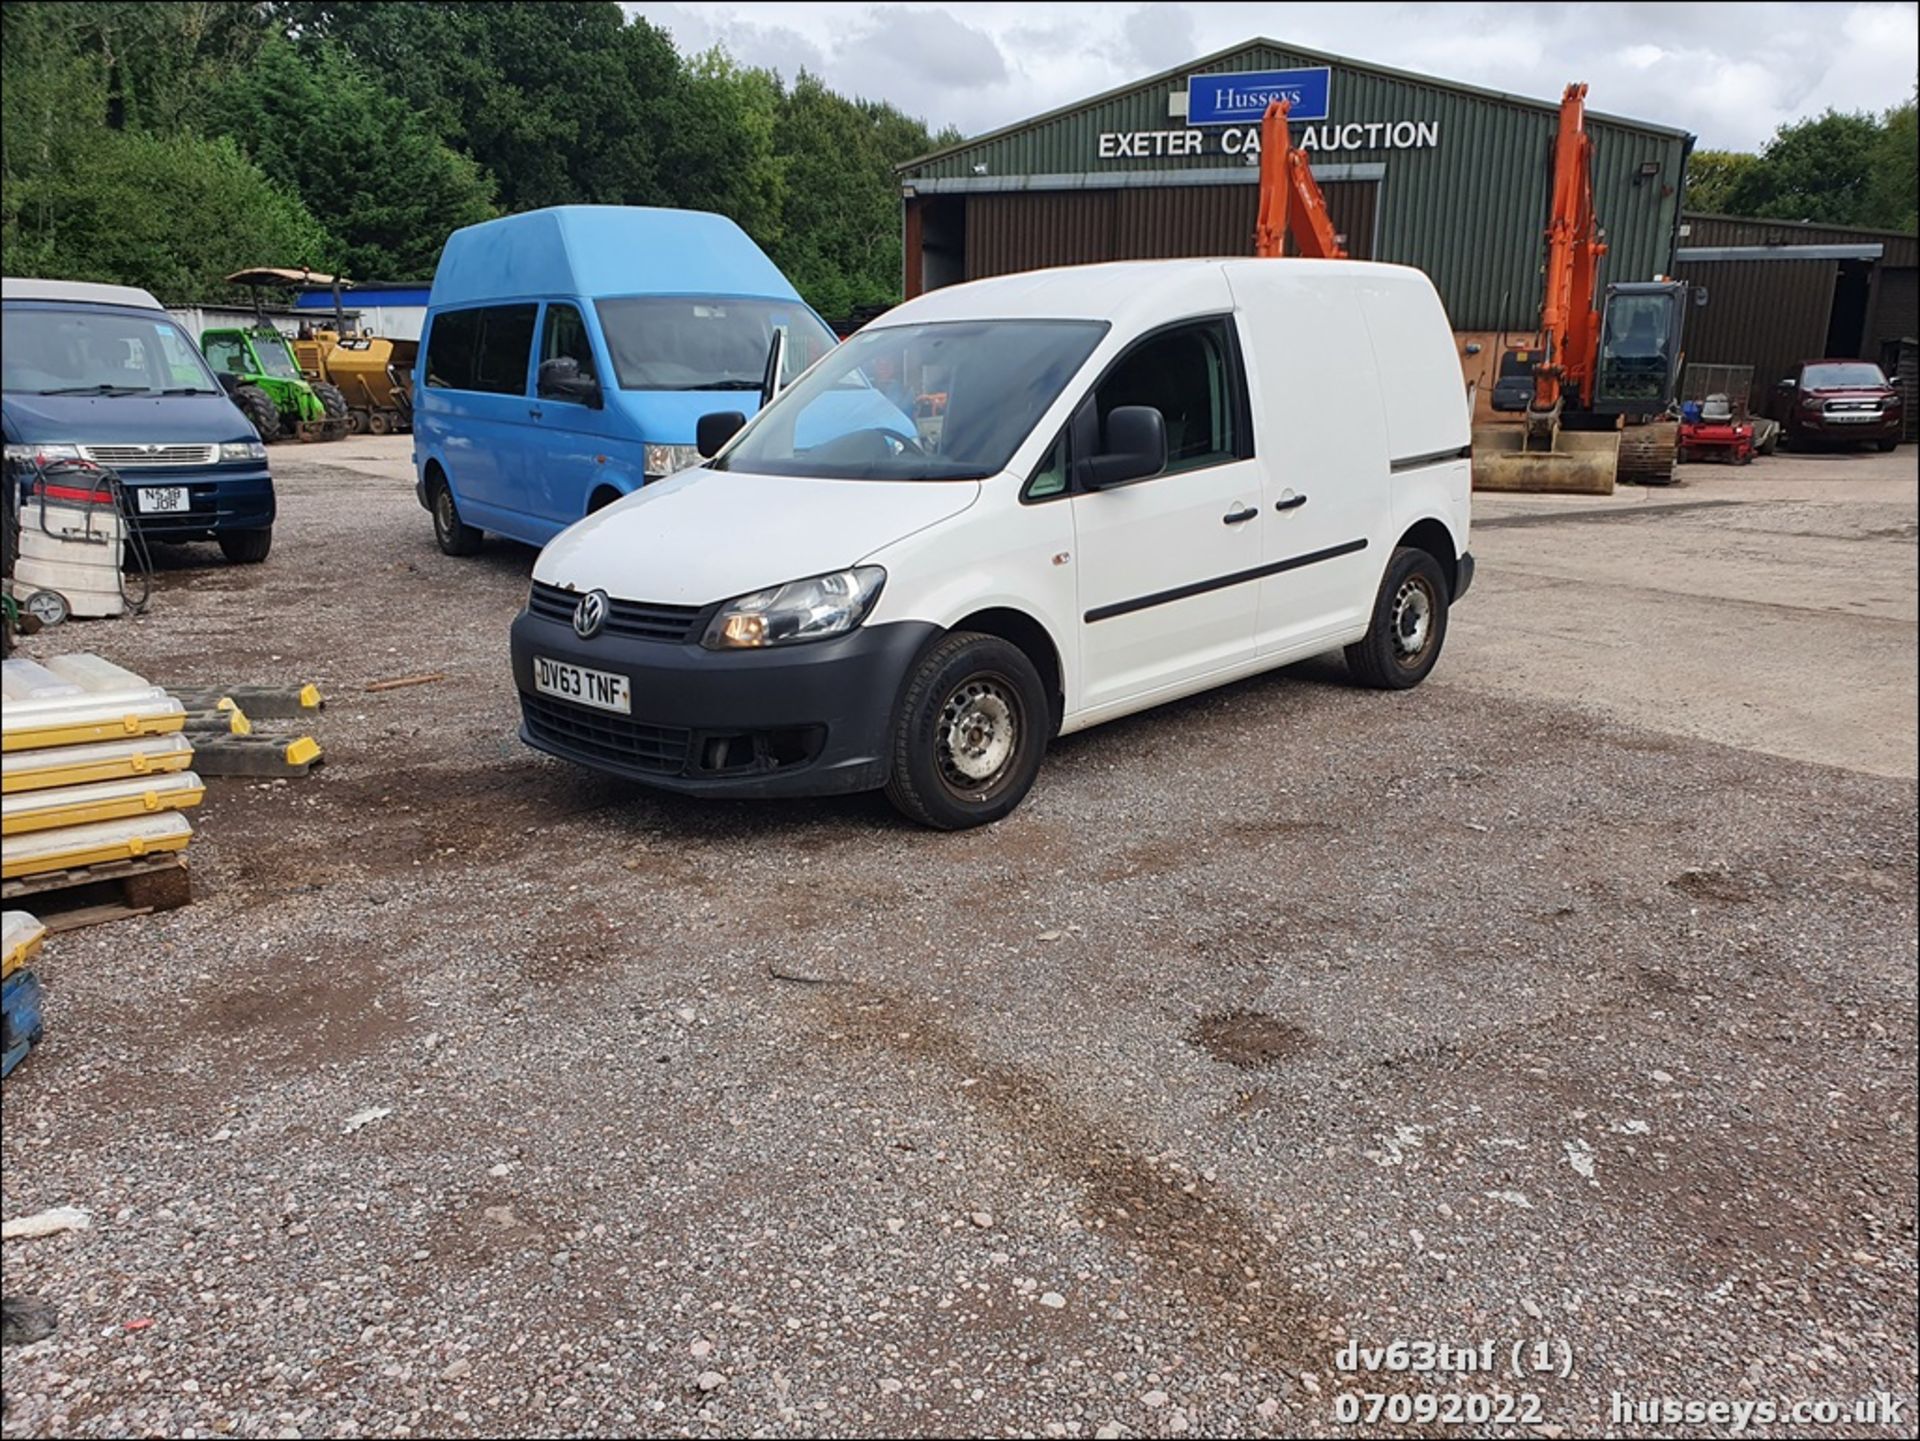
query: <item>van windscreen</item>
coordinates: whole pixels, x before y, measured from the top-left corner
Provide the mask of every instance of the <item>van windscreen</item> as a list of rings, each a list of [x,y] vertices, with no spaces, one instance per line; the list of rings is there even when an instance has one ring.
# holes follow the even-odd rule
[[[837,343],[832,333],[799,301],[713,297],[679,296],[601,299],[595,303],[619,387],[624,390],[705,391],[760,390],[775,328],[784,328],[788,335],[787,380],[800,373]]]
[[[760,412],[710,466],[761,474],[857,480],[968,480],[989,477],[1004,468],[1021,442],[1074,378],[1109,327],[1105,321],[999,319],[869,328],[857,334]]]
[[[128,395],[220,393],[218,386],[191,340],[160,311],[149,317],[101,307],[46,308],[9,303],[4,310],[4,332],[0,336],[0,375],[4,390],[13,393]]]

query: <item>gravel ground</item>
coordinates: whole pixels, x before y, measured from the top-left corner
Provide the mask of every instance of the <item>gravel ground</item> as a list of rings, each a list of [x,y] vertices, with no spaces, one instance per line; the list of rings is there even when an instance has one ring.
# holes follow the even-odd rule
[[[909,828],[874,797],[748,807],[667,800],[538,757],[518,744],[503,642],[532,554],[497,542],[469,563],[440,558],[388,446],[366,465],[282,449],[282,531],[265,567],[223,569],[210,547],[172,555],[150,619],[51,631],[30,650],[95,648],[171,684],[319,680],[327,764],[295,783],[213,782],[192,851],[198,899],[186,910],[55,937],[46,950],[47,1041],[4,1088],[5,1214],[84,1206],[91,1229],[5,1245],[5,1287],[58,1305],[55,1336],[5,1353],[6,1434],[1380,1434],[1394,1427],[1339,1425],[1342,1396],[1536,1391],[1539,1415],[1424,1434],[1646,1434],[1609,1421],[1613,1399],[1842,1400],[1886,1390],[1913,1408],[1916,1373],[1916,790],[1914,782],[1767,757],[1446,679],[1398,697],[1351,689],[1337,661],[1312,663],[1062,741],[1024,808],[991,830],[947,837]],[[1340,1349],[1395,1340],[1547,1342],[1572,1373],[1527,1379],[1344,1373]],[[1752,1434],[1898,1435],[1901,1426],[1754,1427]],[[369,680],[436,670],[443,682],[368,695]],[[1591,545],[1631,544],[1640,526],[1591,526]]]

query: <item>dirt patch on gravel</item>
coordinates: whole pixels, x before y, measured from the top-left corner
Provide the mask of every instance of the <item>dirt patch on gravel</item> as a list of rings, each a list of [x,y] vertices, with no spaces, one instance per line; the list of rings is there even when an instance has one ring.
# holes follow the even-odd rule
[[[1301,1055],[1312,1047],[1313,1037],[1301,1026],[1255,1011],[1232,1011],[1202,1017],[1189,1033],[1188,1040],[1219,1061],[1246,1070],[1264,1070]]]

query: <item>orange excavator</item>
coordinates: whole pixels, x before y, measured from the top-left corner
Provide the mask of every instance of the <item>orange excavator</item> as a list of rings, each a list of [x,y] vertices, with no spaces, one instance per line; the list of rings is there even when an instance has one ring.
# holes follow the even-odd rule
[[[1678,429],[1673,410],[1679,380],[1681,330],[1690,287],[1674,280],[1610,283],[1598,298],[1598,267],[1608,248],[1593,204],[1593,141],[1584,128],[1586,84],[1571,84],[1564,91],[1555,146],[1539,337],[1502,350],[1490,405],[1497,412],[1522,412],[1523,422],[1476,427],[1473,439],[1473,485],[1479,489],[1611,494],[1617,477],[1645,484],[1671,483]],[[1703,305],[1706,292],[1695,290],[1690,298]]]
[[[1258,217],[1255,235],[1255,255],[1265,258],[1280,257],[1289,232],[1294,238],[1294,254],[1303,258],[1346,259],[1305,153],[1291,146],[1288,123],[1289,101],[1271,100],[1262,118]]]

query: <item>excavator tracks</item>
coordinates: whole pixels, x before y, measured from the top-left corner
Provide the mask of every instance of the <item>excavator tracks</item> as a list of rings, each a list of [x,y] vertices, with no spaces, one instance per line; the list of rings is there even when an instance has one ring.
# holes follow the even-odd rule
[[[1621,431],[1617,465],[1617,480],[1621,483],[1648,486],[1665,486],[1673,483],[1678,444],[1679,425],[1676,421],[1661,420],[1649,423],[1629,424]]]

